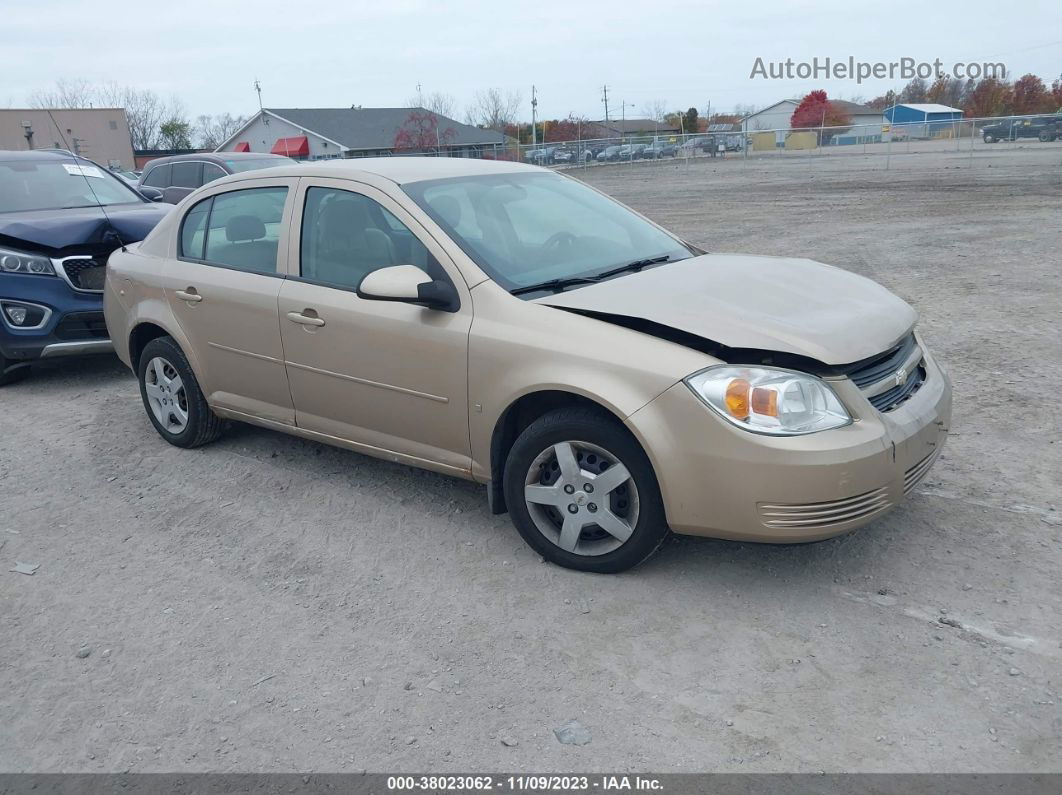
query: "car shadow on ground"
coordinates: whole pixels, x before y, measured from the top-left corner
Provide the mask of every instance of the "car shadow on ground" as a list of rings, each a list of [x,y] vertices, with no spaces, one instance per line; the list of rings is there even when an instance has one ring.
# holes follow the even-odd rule
[[[111,385],[120,381],[133,379],[133,375],[115,355],[95,355],[93,356],[49,359],[36,362],[30,367],[28,375],[20,381],[2,388],[5,392],[19,390],[47,389],[71,385],[100,386]]]
[[[690,536],[671,536],[657,554],[625,576],[669,577],[680,573],[688,575],[718,575],[728,570],[745,577],[752,568],[758,575],[786,581],[821,581],[824,573],[878,568],[906,548],[903,536],[930,521],[928,505],[915,494],[889,514],[854,532],[821,541],[797,544],[770,544],[734,541]],[[500,524],[509,525],[508,515],[493,517],[487,506],[485,487],[470,481],[364,455],[360,453],[241,423],[231,423],[222,438],[214,445],[295,470],[313,479],[335,480],[338,490],[351,481],[370,489],[380,486],[408,497],[407,509],[422,501],[424,512],[433,512],[442,499],[457,505],[483,533],[496,533]],[[499,561],[511,553],[498,548]]]

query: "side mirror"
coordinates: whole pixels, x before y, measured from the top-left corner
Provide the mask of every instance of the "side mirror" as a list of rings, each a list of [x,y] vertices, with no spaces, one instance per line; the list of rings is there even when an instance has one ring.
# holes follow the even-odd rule
[[[419,267],[412,265],[397,265],[378,269],[367,274],[358,286],[356,292],[359,298],[367,300],[402,302],[423,306],[427,308],[450,312],[456,312],[459,307],[459,298],[453,286],[447,281],[434,279]]]
[[[146,186],[139,186],[137,189],[140,193],[142,195],[150,201],[155,202],[161,202],[163,199],[163,192],[157,188]]]

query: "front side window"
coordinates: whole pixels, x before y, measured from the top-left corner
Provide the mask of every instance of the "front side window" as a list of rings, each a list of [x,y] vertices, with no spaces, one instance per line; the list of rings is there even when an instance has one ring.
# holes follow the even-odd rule
[[[374,200],[361,194],[333,188],[312,187],[307,190],[303,214],[300,251],[300,274],[303,279],[353,290],[368,273],[380,268],[401,264],[414,264],[434,274],[438,266],[423,244],[400,220]]]
[[[664,258],[676,260],[693,256],[687,246],[611,199],[574,180],[556,174],[514,173],[435,180],[404,185],[402,189],[452,237],[463,250],[500,285],[511,290],[549,280],[593,276],[641,260]]]
[[[277,259],[282,217],[288,189],[283,186],[240,190],[216,195],[194,205],[185,215],[181,227],[179,256],[252,272],[272,274],[277,273]]]

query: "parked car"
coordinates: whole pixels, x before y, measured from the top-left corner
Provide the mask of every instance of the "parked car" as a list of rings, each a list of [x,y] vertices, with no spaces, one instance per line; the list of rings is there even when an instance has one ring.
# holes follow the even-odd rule
[[[39,359],[111,351],[102,310],[102,291],[106,257],[114,248],[140,241],[171,208],[150,203],[127,183],[91,161],[58,150],[0,151],[0,385],[11,383],[28,374],[31,364]]]
[[[619,159],[619,153],[623,147],[616,145],[612,145],[604,148],[596,155],[596,161],[601,162],[614,161]]]
[[[526,164],[444,158],[378,158],[281,168],[224,178],[199,190],[138,246],[110,256],[104,305],[119,357],[136,372],[146,416],[164,440],[178,447],[196,447],[217,438],[228,418],[483,483],[494,512],[508,511],[527,544],[553,563],[584,571],[617,572],[651,556],[670,532],[769,542],[811,541],[847,532],[889,511],[923,478],[943,448],[950,419],[950,383],[915,330],[916,313],[904,301],[865,277],[803,259],[705,253],[575,179]]]
[[[556,164],[566,164],[575,162],[576,158],[576,154],[575,150],[565,147],[558,147],[553,152],[552,161]]]
[[[645,144],[628,144],[620,147],[617,155],[617,159],[625,161],[629,161],[640,157],[642,152],[645,148]]]
[[[536,149],[528,150],[524,156],[527,161],[536,165],[547,165],[552,164],[555,152],[557,147],[543,147]]]
[[[248,171],[294,164],[296,161],[288,157],[266,153],[246,153],[220,152],[216,153],[201,153],[170,156],[148,161],[139,179],[139,190],[150,198],[175,205],[195,189],[227,175]]]
[[[127,171],[119,169],[111,169],[111,173],[118,177],[135,188],[138,188],[139,180],[139,175],[131,171]]]
[[[647,146],[642,152],[642,157],[646,159],[658,159],[666,156],[671,157],[675,157],[678,152],[678,147],[676,144],[657,141]]]
[[[1058,114],[1036,117],[1005,119],[982,128],[981,133],[985,143],[994,143],[1001,140],[1014,141],[1023,138],[1034,138],[1044,142],[1050,142],[1062,136],[1062,115]]]

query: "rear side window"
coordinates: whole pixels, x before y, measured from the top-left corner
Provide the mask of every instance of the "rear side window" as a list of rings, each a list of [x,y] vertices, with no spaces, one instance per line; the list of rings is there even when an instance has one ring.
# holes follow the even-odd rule
[[[218,165],[210,163],[205,163],[203,166],[203,171],[202,184],[206,184],[220,178],[226,176],[226,172]]]
[[[173,183],[170,182],[171,168],[170,164],[164,164],[150,169],[145,176],[142,184],[146,186],[161,188],[169,187]]]
[[[205,233],[207,220],[213,199],[209,198],[199,202],[188,211],[183,219],[181,228],[179,257],[201,260],[204,258]]]
[[[282,216],[288,190],[285,186],[241,190],[217,195],[211,200],[206,225],[203,258],[206,262],[252,272],[273,274],[277,273],[277,258]],[[195,246],[195,232],[190,235],[190,245]],[[190,223],[186,214],[185,223]]]
[[[172,171],[170,177],[170,187],[195,188],[201,186],[201,163],[197,162],[176,162],[172,164]]]

